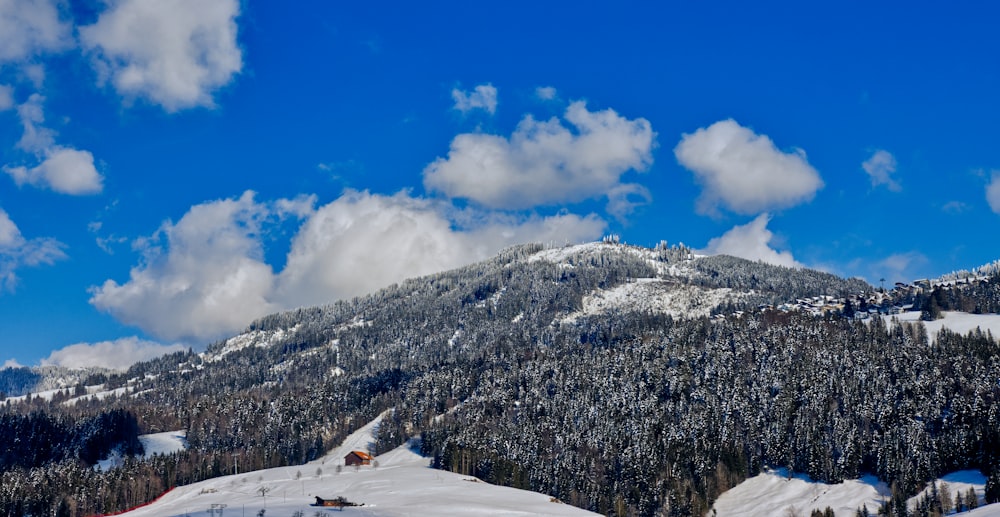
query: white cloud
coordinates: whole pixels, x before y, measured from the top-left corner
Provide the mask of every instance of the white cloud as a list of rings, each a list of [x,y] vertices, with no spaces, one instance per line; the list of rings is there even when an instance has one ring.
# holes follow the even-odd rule
[[[240,198],[215,201],[193,206],[177,223],[165,222],[156,234],[137,243],[144,255],[143,263],[131,269],[129,280],[122,285],[109,278],[102,286],[93,288],[90,303],[124,323],[136,326],[166,340],[197,340],[212,339],[241,328],[254,319],[279,309],[268,297],[274,287],[272,268],[263,261],[263,251],[259,235],[261,223],[271,214],[268,206],[256,203],[252,192],[246,192]]]
[[[95,168],[93,156],[89,151],[83,151],[69,148],[55,147],[48,151],[45,160],[39,165],[30,169],[23,167],[4,167],[4,171],[11,176],[18,185],[29,184],[35,186],[41,186],[46,185],[56,192],[73,195],[83,195],[101,193],[103,186],[103,178]]]
[[[10,85],[0,85],[0,111],[5,111],[12,108],[14,106],[13,89]]]
[[[151,360],[169,353],[183,351],[188,348],[179,344],[165,345],[133,336],[112,341],[106,341],[95,343],[77,343],[54,351],[39,363],[43,366],[59,366],[74,369],[92,367],[100,367],[118,370],[125,370],[137,362]]]
[[[0,209],[0,289],[12,290],[17,282],[16,270],[24,266],[33,267],[45,264],[50,265],[56,261],[67,257],[61,249],[65,246],[54,239],[46,238],[25,239],[18,228],[4,210]]]
[[[990,182],[986,188],[986,197],[990,207],[994,213],[1000,214],[1000,171],[993,171]]]
[[[88,151],[55,145],[55,132],[43,125],[45,119],[43,107],[44,97],[36,93],[30,96],[26,102],[18,106],[18,112],[23,128],[23,134],[17,146],[23,150],[33,154],[42,161],[35,167],[5,165],[2,169],[20,186],[27,184],[38,187],[47,187],[57,192],[73,195],[86,195],[100,193],[103,188],[103,177],[95,168],[93,155]]]
[[[59,14],[59,0],[0,0],[0,62],[14,62],[28,60],[40,53],[65,49],[72,45],[71,25],[61,20]]]
[[[794,206],[812,199],[823,183],[817,171],[809,164],[803,151],[798,149],[790,153],[781,152],[766,135],[759,135],[729,119],[717,122],[706,128],[701,128],[691,134],[684,134],[674,153],[679,163],[694,173],[703,190],[696,205],[700,214],[715,214],[720,204],[737,213],[750,215]]]
[[[542,100],[552,100],[556,98],[557,94],[556,88],[549,86],[544,87],[538,87],[535,89],[535,93],[538,98]]]
[[[890,191],[897,192],[901,191],[901,185],[892,177],[897,167],[897,162],[894,156],[886,150],[876,150],[871,157],[862,163],[863,170],[869,175],[872,187],[876,187],[880,185],[885,185]]]
[[[12,358],[5,361],[1,367],[0,365],[0,370],[4,369],[13,368],[22,368],[23,366],[15,359]]]
[[[237,18],[241,12],[239,0],[112,0],[108,9],[102,13],[96,23],[79,29],[82,46],[92,53],[94,66],[102,82],[110,82],[119,93],[128,99],[142,97],[160,105],[169,112],[197,106],[214,106],[212,92],[228,83],[242,68],[242,53],[237,43]]]
[[[456,211],[451,205],[413,197],[404,192],[390,197],[349,190],[340,198],[315,210],[311,209],[313,198],[258,204],[250,192],[237,199],[222,200],[196,205],[177,224],[166,222],[154,236],[139,242],[144,261],[132,269],[129,280],[120,284],[111,279],[92,289],[91,304],[120,320],[166,340],[208,341],[239,331],[256,318],[283,309],[324,303],[366,293],[410,277],[439,271],[488,257],[507,245],[528,241],[565,243],[596,239],[604,232],[605,222],[595,216],[562,215],[551,217],[518,218],[513,216]],[[284,270],[277,274],[263,259],[262,233],[283,213],[307,217],[293,239]]]
[[[621,176],[629,170],[644,171],[651,164],[655,135],[647,119],[628,120],[610,109],[591,113],[583,102],[574,102],[567,108],[564,118],[572,127],[567,127],[557,118],[539,122],[529,115],[522,119],[509,139],[502,136],[477,133],[461,134],[453,138],[447,158],[438,158],[424,169],[424,185],[430,191],[440,192],[452,198],[467,198],[490,208],[517,209],[603,197],[606,193],[622,186]]]
[[[512,217],[473,216],[467,221],[471,229],[455,229],[455,219],[468,214],[456,214],[450,218],[446,212],[450,208],[405,193],[383,196],[360,192],[348,192],[339,199],[319,209],[303,226],[294,240],[285,269],[279,278],[279,296],[286,307],[324,303],[366,293],[404,279],[452,268],[489,257],[505,246],[526,241],[557,242],[576,242],[598,238],[606,225],[594,216],[582,218],[574,215],[519,220]]]
[[[472,92],[466,92],[457,88],[452,90],[452,97],[455,103],[453,108],[465,114],[474,109],[483,109],[491,114],[495,114],[497,103],[497,89],[490,84],[477,85]]]
[[[704,252],[710,255],[723,254],[771,264],[789,267],[803,267],[800,263],[796,261],[791,253],[787,251],[778,251],[770,247],[774,235],[767,227],[771,217],[765,213],[758,216],[748,224],[736,226],[721,236],[710,240]]]
[[[23,127],[23,134],[17,145],[20,149],[30,152],[41,152],[55,145],[55,132],[41,125],[45,120],[43,107],[44,97],[36,93],[31,95],[27,101],[17,107],[17,111]]]

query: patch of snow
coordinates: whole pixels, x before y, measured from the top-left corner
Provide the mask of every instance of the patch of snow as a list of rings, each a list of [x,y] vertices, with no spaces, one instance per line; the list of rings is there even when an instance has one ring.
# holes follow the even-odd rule
[[[858,480],[847,480],[838,484],[829,484],[815,481],[804,475],[794,475],[790,478],[785,468],[768,471],[748,479],[721,495],[715,502],[713,509],[718,517],[750,517],[787,515],[790,509],[796,515],[808,515],[815,509],[823,510],[827,507],[832,508],[836,515],[852,515],[864,504],[873,516],[890,494],[888,486],[873,476],[866,476]]]
[[[148,458],[154,455],[167,455],[187,449],[186,430],[176,430],[165,432],[142,435],[138,438],[144,447],[144,457]]]
[[[689,255],[687,260],[680,263],[666,263],[660,260],[660,253],[656,250],[637,246],[600,242],[582,244],[542,250],[532,255],[526,260],[530,263],[545,260],[564,268],[574,267],[569,262],[572,257],[578,259],[604,252],[614,252],[633,255],[642,259],[655,268],[659,277],[671,277],[688,278],[696,276],[696,272],[690,266],[690,262],[701,257]]]
[[[863,504],[873,516],[882,504],[890,498],[890,491],[887,485],[872,475],[836,484],[819,482],[800,474],[790,476],[785,468],[768,471],[748,479],[720,495],[713,506],[714,514],[719,517],[748,517],[790,515],[808,515],[814,510],[823,510],[827,507],[832,508],[836,515],[853,515]],[[936,481],[940,490],[942,482],[947,483],[953,502],[956,492],[960,491],[964,496],[971,487],[976,491],[980,505],[984,503],[983,492],[986,479],[979,471],[968,470],[949,473]],[[973,511],[956,514],[971,517],[1000,517],[1000,505],[991,505]],[[907,501],[912,510],[921,496],[931,492],[930,483],[925,490]]]
[[[970,488],[975,490],[977,497],[977,505],[981,505],[985,503],[984,490],[986,481],[986,477],[978,470],[968,470],[964,471],[960,471],[949,474],[935,481],[939,491],[943,491],[943,484],[947,484],[947,489],[952,498],[954,504],[956,493],[960,492],[964,498]],[[911,510],[915,510],[920,498],[925,497],[932,492],[932,488],[929,483],[926,488],[915,496],[908,500],[908,506]]]
[[[967,512],[963,512],[955,515],[966,517],[1000,517],[1000,502],[975,509]]]
[[[638,279],[611,289],[595,291],[584,297],[582,310],[569,314],[562,323],[572,324],[582,317],[602,314],[615,310],[621,310],[667,314],[676,317],[695,317],[708,316],[712,309],[727,301],[736,299],[739,295],[728,288],[710,289],[685,284],[669,282],[658,279]]]
[[[572,257],[579,255],[585,255],[594,253],[599,250],[604,249],[610,249],[616,246],[599,242],[593,242],[576,245],[546,249],[538,252],[528,257],[527,262],[531,263],[544,260],[557,264],[564,264]]]
[[[213,353],[203,352],[199,356],[206,361],[211,362],[220,360],[230,353],[254,346],[264,348],[269,347],[280,342],[287,336],[296,332],[302,325],[298,324],[289,329],[278,329],[266,331],[258,330],[251,331],[229,338],[218,352]]]
[[[167,455],[187,449],[186,430],[178,430],[172,431],[142,435],[138,437],[143,446],[144,450],[143,458],[147,459],[157,455]],[[107,459],[100,459],[94,467],[97,470],[106,472],[118,467],[124,462],[124,458],[119,451],[113,450]]]
[[[1000,338],[1000,314],[974,314],[962,312],[950,311],[942,312],[943,318],[933,321],[920,321],[920,311],[912,311],[890,316],[884,315],[885,322],[891,325],[891,319],[895,318],[902,322],[914,323],[919,321],[923,323],[926,329],[931,343],[933,343],[938,333],[943,328],[947,328],[951,331],[964,335],[977,328],[981,329],[984,333],[988,331],[996,338]]]
[[[40,398],[46,401],[51,401],[57,393],[70,390],[64,388],[60,388],[56,389],[53,389],[36,392],[14,397],[7,397],[5,400],[13,403],[25,401],[28,397],[35,398]]]

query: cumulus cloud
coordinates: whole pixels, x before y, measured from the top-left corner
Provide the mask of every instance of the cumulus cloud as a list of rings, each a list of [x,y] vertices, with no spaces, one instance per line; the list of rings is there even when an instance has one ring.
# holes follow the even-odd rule
[[[459,212],[450,205],[414,197],[404,192],[391,196],[348,191],[340,199],[313,210],[310,199],[261,203],[249,192],[237,199],[220,200],[195,206],[177,223],[165,223],[157,233],[139,244],[145,255],[123,284],[112,280],[92,289],[91,303],[126,324],[134,325],[164,340],[206,341],[239,331],[257,317],[284,309],[324,303],[366,293],[410,277],[447,269],[490,256],[510,244],[533,241],[565,243],[596,239],[604,232],[605,222],[595,216],[560,215],[546,218]],[[284,269],[278,274],[264,261],[262,238],[268,224],[284,215],[296,214],[305,218],[291,244]]]
[[[100,15],[96,23],[79,29],[81,44],[93,57],[93,64],[102,83],[109,82],[117,92],[128,99],[145,98],[171,112],[198,106],[213,107],[213,92],[228,83],[243,68],[242,53],[237,43],[237,18],[241,12],[239,0],[217,0],[208,2],[201,0],[112,0],[108,9]]]
[[[106,341],[95,343],[77,343],[54,351],[46,358],[40,361],[41,366],[59,366],[74,369],[92,367],[100,367],[118,370],[126,370],[132,365],[138,362],[151,360],[169,353],[183,351],[188,348],[179,344],[166,345],[141,339],[133,336],[110,341]]]
[[[537,87],[535,90],[535,94],[539,99],[544,100],[552,100],[556,98],[557,94],[556,88],[549,86],[544,87]]]
[[[88,151],[84,151],[68,148],[56,147],[47,151],[45,160],[39,165],[30,169],[23,167],[4,167],[4,171],[11,176],[19,186],[26,184],[37,186],[47,186],[57,192],[73,195],[83,195],[101,193],[103,186],[103,178],[95,168],[93,155]]]
[[[707,128],[700,128],[692,134],[685,134],[673,151],[679,163],[693,172],[703,191],[697,202],[698,213],[715,214],[721,205],[736,213],[751,215],[771,210],[786,208],[811,200],[823,184],[819,174],[808,162],[802,149],[787,153],[778,150],[768,136],[757,134],[733,120],[718,121]]]
[[[990,207],[994,213],[1000,214],[1000,171],[993,171],[990,181],[986,188],[986,197]]]
[[[586,217],[568,215],[522,220],[511,217],[484,216],[465,221],[473,227],[466,229],[455,229],[455,220],[466,216],[448,217],[448,208],[424,199],[412,197],[404,192],[389,197],[362,192],[348,192],[339,199],[319,209],[303,226],[294,239],[285,270],[281,273],[279,295],[285,307],[318,304],[366,293],[404,279],[455,267],[491,256],[504,246],[527,241],[554,242],[576,242],[598,238],[605,227],[604,222],[594,216]]]
[[[862,163],[862,168],[869,176],[873,188],[884,184],[890,191],[897,192],[901,191],[901,185],[893,177],[897,167],[897,162],[894,156],[886,150],[876,150],[871,157]]]
[[[495,114],[497,103],[497,89],[491,84],[477,85],[472,92],[467,92],[456,88],[452,90],[452,97],[454,101],[454,109],[466,113],[474,109],[481,109],[486,111],[491,114]]]
[[[796,261],[791,253],[787,251],[778,251],[769,246],[774,236],[767,226],[771,218],[769,214],[765,213],[758,216],[751,222],[745,225],[736,226],[721,236],[710,240],[704,252],[710,255],[723,254],[771,264],[789,267],[803,267],[800,263]]]
[[[70,24],[60,19],[58,0],[0,0],[0,62],[14,62],[27,60],[40,53],[65,49],[73,44]]]
[[[263,261],[263,250],[259,235],[261,224],[271,213],[271,207],[255,202],[253,192],[246,192],[240,198],[215,201],[194,206],[177,223],[165,222],[154,236],[137,243],[144,256],[142,263],[131,270],[129,280],[122,284],[110,279],[92,289],[90,303],[124,323],[136,326],[166,340],[198,340],[215,338],[241,328],[255,318],[280,309],[268,298],[274,287],[272,268]]]
[[[86,195],[100,193],[103,188],[103,177],[96,169],[93,155],[88,151],[61,146],[55,143],[55,132],[43,125],[45,120],[43,107],[44,97],[35,93],[26,102],[18,106],[18,112],[23,128],[23,134],[17,145],[21,149],[32,154],[42,162],[34,167],[4,165],[3,171],[10,176],[20,187],[26,184],[38,187],[47,187],[57,192],[73,195]]]
[[[15,359],[12,358],[5,361],[1,367],[0,365],[0,370],[4,369],[13,368],[19,368],[24,367]]]
[[[41,265],[50,265],[56,261],[67,257],[62,250],[64,245],[56,240],[48,238],[42,238],[26,239],[15,224],[4,210],[0,208],[0,289],[11,290],[16,286],[17,280],[16,271],[22,267],[33,267]]]
[[[569,127],[557,118],[539,122],[529,115],[522,119],[510,137],[478,133],[460,134],[453,139],[447,158],[438,158],[424,169],[424,185],[430,191],[439,192],[453,198],[467,198],[489,208],[521,209],[602,197],[622,185],[621,178],[628,170],[645,171],[652,162],[655,135],[649,122],[642,118],[630,120],[619,115],[614,110],[589,111],[584,102],[573,102],[563,116]]]

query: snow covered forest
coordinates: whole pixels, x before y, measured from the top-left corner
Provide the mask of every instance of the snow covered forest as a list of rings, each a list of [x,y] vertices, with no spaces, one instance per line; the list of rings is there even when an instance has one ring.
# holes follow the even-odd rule
[[[264,317],[238,336],[213,344],[203,353],[179,353],[136,365],[126,373],[98,372],[50,400],[35,397],[1,406],[0,433],[23,441],[0,447],[0,515],[93,515],[121,510],[151,500],[170,487],[243,470],[298,464],[320,457],[331,446],[385,410],[393,410],[380,427],[375,452],[389,451],[418,433],[434,466],[500,484],[543,492],[572,505],[609,515],[704,515],[718,495],[767,467],[783,467],[829,483],[873,473],[892,486],[893,498],[882,510],[885,515],[906,516],[905,502],[930,480],[953,470],[978,469],[988,475],[987,501],[1000,501],[1000,350],[993,335],[941,333],[932,343],[921,325],[759,308],[817,295],[852,296],[875,290],[865,282],[808,270],[778,267],[727,257],[697,257],[681,246],[645,249],[610,242],[559,249],[522,245],[480,264],[400,283],[366,297]],[[996,312],[1000,278],[996,273],[982,281],[919,298],[916,303]],[[186,429],[188,450],[144,460],[132,457],[137,433]],[[103,472],[91,466],[110,450],[129,457],[120,467]],[[109,414],[131,423],[120,436],[101,432]],[[26,458],[26,445],[60,451],[48,458]],[[108,391],[127,388],[100,400],[87,396],[89,385]],[[591,304],[596,292],[612,303]]]

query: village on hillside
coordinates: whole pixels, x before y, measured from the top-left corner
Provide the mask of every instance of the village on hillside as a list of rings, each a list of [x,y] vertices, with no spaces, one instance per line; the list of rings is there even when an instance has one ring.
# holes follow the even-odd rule
[[[843,296],[821,295],[799,299],[777,305],[761,305],[757,308],[762,311],[773,310],[784,312],[799,312],[806,313],[819,317],[827,315],[840,315],[850,318],[864,320],[876,315],[893,315],[922,309],[922,302],[929,299],[931,294],[937,289],[945,292],[978,284],[985,285],[989,283],[991,277],[983,275],[969,275],[964,276],[952,275],[935,280],[921,279],[908,283],[897,282],[888,292],[883,286],[872,291]],[[717,319],[724,315],[716,315]]]

